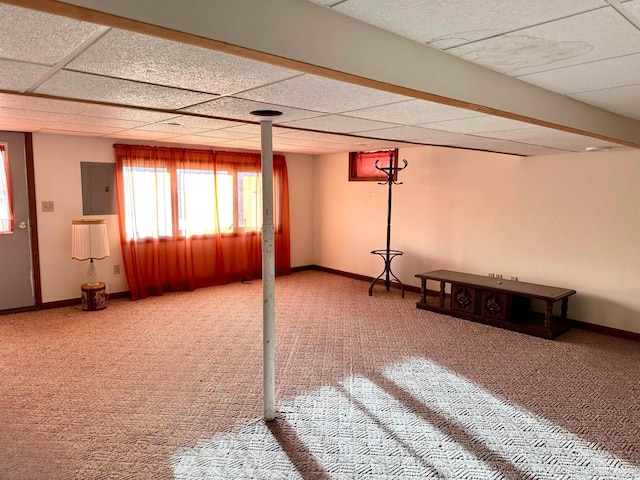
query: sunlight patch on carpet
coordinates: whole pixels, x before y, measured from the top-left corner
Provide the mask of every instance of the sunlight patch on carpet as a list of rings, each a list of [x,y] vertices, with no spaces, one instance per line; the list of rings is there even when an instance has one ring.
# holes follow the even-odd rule
[[[250,479],[267,478],[298,479],[302,478],[269,430],[263,421],[253,423],[235,428],[230,432],[217,435],[211,440],[203,442],[195,448],[187,450],[172,457],[171,462],[176,480],[215,479]]]
[[[328,475],[334,478],[382,478],[493,479],[502,478],[445,434],[412,412],[404,405],[376,384],[361,376],[355,376],[340,383],[340,388],[325,388],[304,396],[297,397],[293,402],[282,406],[284,416],[310,451],[318,460]]]
[[[486,447],[513,465],[535,478],[572,479],[640,479],[640,468],[626,462],[558,426],[523,409],[513,405],[432,361],[421,358],[414,358],[400,364],[387,368],[383,374],[431,409],[465,430],[472,438],[482,441]]]
[[[436,465],[427,455],[423,458],[411,451],[411,447],[402,443],[391,431],[385,429],[338,389],[333,387],[324,387],[310,394],[298,397],[292,402],[281,406],[284,417],[292,426],[299,438],[322,467],[330,478],[360,478],[364,477],[391,478],[443,478]]]
[[[522,408],[513,405],[466,379],[427,359],[412,358],[384,369],[381,376],[366,377],[358,375],[346,379],[333,386],[327,386],[279,404],[276,430],[261,421],[240,426],[173,456],[171,462],[177,480],[224,478],[269,478],[298,479],[313,474],[315,478],[420,478],[492,480],[533,479],[640,479],[640,468],[622,460],[572,433]]]

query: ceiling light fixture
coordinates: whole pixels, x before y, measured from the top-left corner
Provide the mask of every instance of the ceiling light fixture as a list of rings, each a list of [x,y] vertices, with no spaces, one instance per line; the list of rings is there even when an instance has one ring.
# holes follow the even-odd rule
[[[250,114],[257,116],[264,117],[270,117],[281,116],[282,112],[275,110],[270,110],[266,109],[264,110],[255,110],[250,112]]]
[[[179,122],[165,121],[167,122],[163,122],[164,124],[172,126],[184,126],[184,124]]]
[[[586,147],[585,150],[591,152],[606,152],[611,151],[612,148],[611,147],[599,146],[589,146],[591,147]]]

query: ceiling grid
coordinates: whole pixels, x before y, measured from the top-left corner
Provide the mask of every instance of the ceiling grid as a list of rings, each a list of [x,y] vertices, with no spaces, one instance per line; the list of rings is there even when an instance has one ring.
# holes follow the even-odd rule
[[[324,153],[398,147],[417,144],[450,146],[525,155],[586,151],[586,147],[629,148],[634,142],[598,132],[583,135],[545,126],[560,123],[543,119],[529,121],[516,111],[513,116],[485,113],[493,108],[440,103],[409,95],[405,85],[387,91],[197,46],[12,5],[16,3],[39,5],[47,2],[1,2],[0,13],[7,26],[0,31],[0,129],[85,135],[210,146],[260,149],[260,133],[249,111],[274,108],[283,112],[274,127],[274,147],[283,152]],[[621,121],[640,121],[640,0],[549,0],[523,3],[509,10],[499,0],[447,2],[443,0],[406,0],[399,6],[394,0],[343,0],[288,0],[289,5],[318,4],[303,8],[331,19],[348,17],[421,44],[426,49],[474,63],[526,83],[624,117]],[[87,2],[51,2],[47,4],[92,3]]]

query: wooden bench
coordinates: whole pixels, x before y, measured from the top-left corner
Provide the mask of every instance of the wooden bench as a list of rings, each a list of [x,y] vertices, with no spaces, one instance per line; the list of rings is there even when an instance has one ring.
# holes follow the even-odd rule
[[[552,339],[570,329],[570,322],[567,318],[568,297],[576,293],[574,290],[503,279],[444,270],[438,270],[414,275],[422,281],[421,300],[416,304],[418,308],[436,312],[545,338]],[[543,300],[545,307],[543,314],[531,310],[531,299]],[[429,295],[427,280],[440,282],[439,292],[435,295]],[[553,314],[553,306],[556,301],[561,301],[560,317]],[[450,284],[450,294],[446,295],[446,284]]]

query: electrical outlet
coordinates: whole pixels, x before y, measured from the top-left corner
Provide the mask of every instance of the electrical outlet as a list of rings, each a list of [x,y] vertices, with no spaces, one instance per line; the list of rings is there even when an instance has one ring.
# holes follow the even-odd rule
[[[42,212],[54,212],[54,202],[52,201],[42,201]]]
[[[117,275],[120,274],[120,265],[118,264],[114,264],[113,267],[113,274]]]

